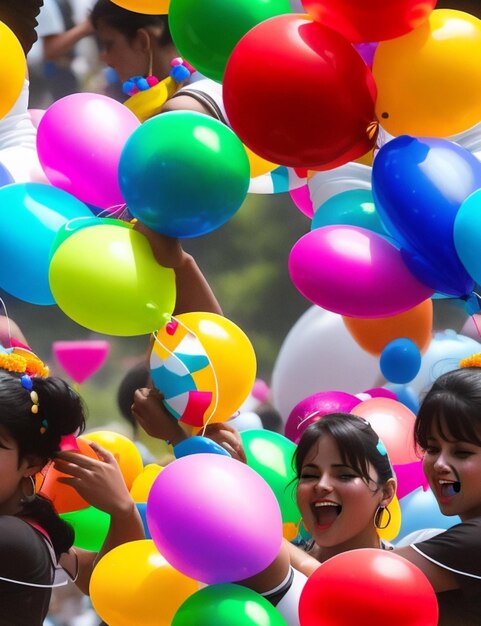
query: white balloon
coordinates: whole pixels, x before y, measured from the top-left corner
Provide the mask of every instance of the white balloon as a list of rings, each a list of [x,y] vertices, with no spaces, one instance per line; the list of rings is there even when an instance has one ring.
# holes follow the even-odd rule
[[[460,359],[468,357],[476,353],[481,352],[481,344],[473,339],[456,333],[453,329],[449,329],[441,332],[436,332],[428,348],[422,358],[419,374],[408,384],[421,398],[430,388],[434,382],[440,375],[458,368]]]
[[[264,428],[262,421],[258,414],[252,411],[245,411],[238,413],[240,414],[230,419],[228,423],[240,432],[254,429],[258,430]]]
[[[371,182],[372,168],[363,164],[355,162],[350,162],[342,166],[330,170],[315,173],[308,181],[309,192],[315,212],[326,202],[332,197],[346,191],[356,189],[371,190]]]
[[[284,423],[296,404],[305,398],[317,392],[335,390],[356,394],[370,388],[382,386],[385,382],[380,372],[378,359],[363,350],[351,336],[346,328],[340,315],[325,310],[317,306],[313,306],[305,312],[288,333],[282,345],[273,370],[271,390],[274,405],[281,415]]]

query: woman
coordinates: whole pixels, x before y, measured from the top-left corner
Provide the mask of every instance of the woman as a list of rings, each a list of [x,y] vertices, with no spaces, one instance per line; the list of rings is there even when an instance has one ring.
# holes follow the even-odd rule
[[[47,370],[38,357],[24,349],[0,350],[0,557],[0,623],[12,626],[41,626],[47,612],[51,591],[67,573],[86,594],[91,573],[97,559],[118,544],[144,538],[141,519],[126,487],[116,461],[110,453],[93,444],[98,460],[71,451],[72,436],[82,431],[85,421],[81,398],[62,379],[46,377]],[[110,514],[111,520],[108,536],[99,554],[71,549],[74,537],[72,528],[59,517],[48,500],[36,494],[36,475],[53,459],[56,467],[67,475],[60,482],[71,485],[92,505]]]

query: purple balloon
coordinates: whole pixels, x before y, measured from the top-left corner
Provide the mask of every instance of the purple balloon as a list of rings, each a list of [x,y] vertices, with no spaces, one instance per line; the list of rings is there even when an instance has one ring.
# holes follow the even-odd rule
[[[316,229],[303,236],[292,248],[289,258],[289,272],[294,285],[308,300],[330,311],[351,317],[372,318],[391,316],[408,310],[431,296],[434,292],[412,275],[403,260],[400,251],[380,235],[363,228],[344,225],[334,225]]]
[[[297,444],[306,428],[311,424],[327,414],[340,412],[345,413],[349,413],[357,404],[361,403],[361,399],[351,394],[340,391],[324,391],[311,395],[300,402],[294,407],[289,415],[285,425],[285,436]]]
[[[361,43],[353,44],[355,49],[362,58],[368,67],[372,69],[374,58],[375,53],[378,46],[378,42],[367,42],[365,43]]]
[[[180,458],[167,466],[158,476],[151,489],[147,504],[147,523],[154,542],[158,550],[173,567],[189,577],[208,584],[235,582],[257,574],[271,564],[280,550],[283,530],[281,513],[274,493],[262,477],[247,465],[226,456],[200,453]]]

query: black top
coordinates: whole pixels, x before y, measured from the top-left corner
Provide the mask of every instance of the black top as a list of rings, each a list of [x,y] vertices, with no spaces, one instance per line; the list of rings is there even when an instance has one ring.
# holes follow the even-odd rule
[[[411,546],[419,553],[441,567],[453,572],[460,588],[455,590],[437,594],[440,613],[439,626],[479,626],[481,622],[481,518],[475,518],[470,521],[458,524],[428,540]]]
[[[38,39],[35,30],[37,23],[37,17],[43,4],[43,0],[0,0],[0,21],[4,22],[15,34],[19,40],[26,55],[29,52],[33,44]]]
[[[25,521],[13,516],[0,516],[0,626],[41,626],[47,613],[51,594],[51,587],[44,588],[9,582],[6,579],[39,585],[52,585],[54,573],[51,557],[44,538]]]

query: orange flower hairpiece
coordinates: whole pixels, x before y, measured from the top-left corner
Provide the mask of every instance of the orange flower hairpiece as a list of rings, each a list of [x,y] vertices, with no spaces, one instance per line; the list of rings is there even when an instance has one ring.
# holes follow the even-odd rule
[[[459,361],[459,368],[476,367],[481,368],[481,353],[476,353]]]
[[[35,376],[45,378],[49,376],[49,368],[45,365],[41,359],[32,352],[23,348],[18,348],[16,347],[10,350],[0,351],[0,368],[9,371],[23,374],[24,372],[30,376]]]

